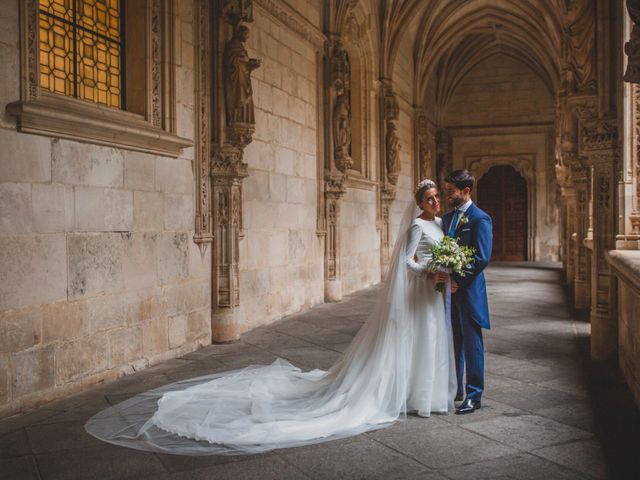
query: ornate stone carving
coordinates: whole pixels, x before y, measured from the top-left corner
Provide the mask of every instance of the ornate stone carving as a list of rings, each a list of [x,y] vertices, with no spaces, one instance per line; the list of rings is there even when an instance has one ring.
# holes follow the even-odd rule
[[[157,127],[162,127],[162,96],[161,92],[162,84],[161,57],[162,59],[162,33],[161,0],[151,0],[151,27],[150,31],[151,41],[151,56],[152,60],[151,65],[151,124]]]
[[[340,39],[335,39],[330,50],[330,58],[332,89],[332,93],[335,98],[333,103],[332,118],[334,163],[337,169],[346,174],[353,164],[351,156],[351,142],[352,128],[351,105],[351,67],[348,54]]]
[[[627,68],[624,75],[624,81],[632,83],[640,83],[640,0],[627,0],[626,3],[627,9],[632,22],[632,29],[629,41],[625,43],[624,50],[628,58]]]
[[[572,90],[578,92],[588,92],[595,91],[596,84],[595,73],[595,33],[596,27],[594,2],[590,0],[565,0],[566,10],[566,23],[565,27],[567,35],[569,48],[568,55],[568,62],[570,67],[568,72],[571,76]]]
[[[389,121],[387,124],[387,131],[385,140],[386,150],[386,166],[387,178],[390,184],[396,185],[397,183],[401,167],[399,153],[401,148],[396,130],[395,122]]]
[[[445,130],[439,130],[436,137],[436,163],[437,177],[440,185],[442,185],[447,174],[453,170],[452,141],[451,135]]]
[[[580,133],[581,151],[585,153],[589,152],[616,149],[618,136],[617,120],[596,120],[594,121],[583,122]]]
[[[214,149],[210,167],[212,182],[212,191],[214,227],[214,250],[213,254],[214,272],[214,308],[219,311],[238,307],[240,302],[239,285],[239,242],[242,237],[242,179],[247,176],[247,165],[242,162],[242,150],[232,146],[222,146]]]
[[[195,20],[196,36],[198,40],[196,46],[196,66],[195,70],[196,88],[196,139],[194,164],[194,169],[196,184],[196,220],[194,240],[200,247],[202,253],[213,240],[212,208],[210,166],[211,110],[210,106],[211,58],[209,47],[211,43],[210,38],[210,2],[206,0],[199,0],[195,7],[198,11]]]
[[[635,183],[635,193],[632,207],[632,211],[629,217],[632,229],[631,234],[640,238],[640,84],[634,84],[632,90],[632,114],[633,128],[632,132],[633,138],[632,154],[631,177]]]
[[[249,22],[253,21],[253,0],[224,0],[223,7],[223,14],[227,23],[236,26],[240,21],[245,21]]]
[[[419,175],[421,179],[429,178],[431,174],[432,155],[430,150],[425,139],[420,139],[419,142],[418,154],[419,162]]]
[[[227,126],[231,143],[237,147],[243,148],[251,142],[255,122],[252,85],[251,80],[251,72],[260,66],[260,59],[250,58],[244,44],[248,40],[249,30],[245,24],[239,24],[234,28],[233,37],[225,44],[223,62],[225,99]]]

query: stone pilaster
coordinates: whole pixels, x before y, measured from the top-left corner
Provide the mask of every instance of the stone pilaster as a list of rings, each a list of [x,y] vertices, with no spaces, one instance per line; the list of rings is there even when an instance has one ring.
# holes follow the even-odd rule
[[[580,135],[580,150],[587,158],[593,169],[593,248],[591,260],[591,355],[594,360],[604,360],[616,357],[617,351],[617,309],[616,278],[605,258],[606,252],[615,248],[617,217],[616,202],[618,151],[617,147],[618,133],[616,119],[594,119],[581,122]]]
[[[589,169],[585,166],[576,165],[572,167],[572,177],[574,185],[575,196],[574,231],[573,254],[575,255],[574,266],[575,270],[574,275],[573,290],[574,308],[579,309],[584,309],[590,307],[590,284],[588,258],[588,251],[584,241],[588,237],[589,219]]]
[[[392,91],[391,80],[384,78],[381,82],[380,102],[381,126],[380,143],[381,147],[380,178],[380,208],[381,262],[382,275],[385,275],[389,264],[392,239],[391,238],[390,207],[396,197],[396,186],[400,171],[399,143],[396,131],[396,124],[399,117],[399,106],[396,94]]]

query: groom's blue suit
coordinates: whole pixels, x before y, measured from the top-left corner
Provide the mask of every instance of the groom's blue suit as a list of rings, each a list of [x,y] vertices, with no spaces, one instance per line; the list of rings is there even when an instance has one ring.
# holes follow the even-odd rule
[[[463,215],[468,221],[458,221],[452,236],[459,239],[459,244],[473,247],[475,251],[475,261],[464,278],[454,273],[453,278],[459,286],[458,291],[452,295],[451,317],[455,351],[458,386],[458,394],[475,401],[480,401],[484,387],[484,355],[482,335],[482,328],[490,329],[486,286],[483,270],[488,265],[492,249],[492,218],[472,202]],[[443,225],[445,234],[450,234],[454,211],[444,214]],[[465,368],[466,366],[466,389],[463,389]]]

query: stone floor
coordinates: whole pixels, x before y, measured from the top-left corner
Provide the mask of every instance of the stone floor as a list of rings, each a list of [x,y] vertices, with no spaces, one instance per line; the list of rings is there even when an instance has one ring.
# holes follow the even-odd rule
[[[186,457],[139,452],[102,443],[83,432],[84,421],[103,408],[143,391],[175,380],[256,363],[267,363],[280,356],[306,368],[327,368],[339,358],[375,303],[376,287],[350,296],[338,304],[325,304],[245,335],[238,344],[212,346],[27,414],[0,421],[0,478],[5,479],[264,479],[471,479],[574,479],[639,478],[630,472],[640,439],[638,414],[619,376],[610,369],[594,369],[588,361],[589,324],[572,315],[559,282],[559,271],[551,266],[526,264],[493,265],[488,273],[493,329],[486,333],[486,389],[482,410],[468,416],[440,415],[425,419],[413,416],[386,429],[335,442],[272,452],[254,456],[218,457]]]

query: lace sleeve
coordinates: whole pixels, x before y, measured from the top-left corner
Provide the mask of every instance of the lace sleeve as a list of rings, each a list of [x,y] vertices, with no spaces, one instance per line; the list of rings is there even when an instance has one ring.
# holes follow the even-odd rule
[[[406,247],[406,253],[405,257],[408,270],[414,274],[420,276],[426,272],[427,268],[425,265],[421,265],[414,261],[414,257],[422,235],[422,230],[418,224],[414,222],[410,227]]]

